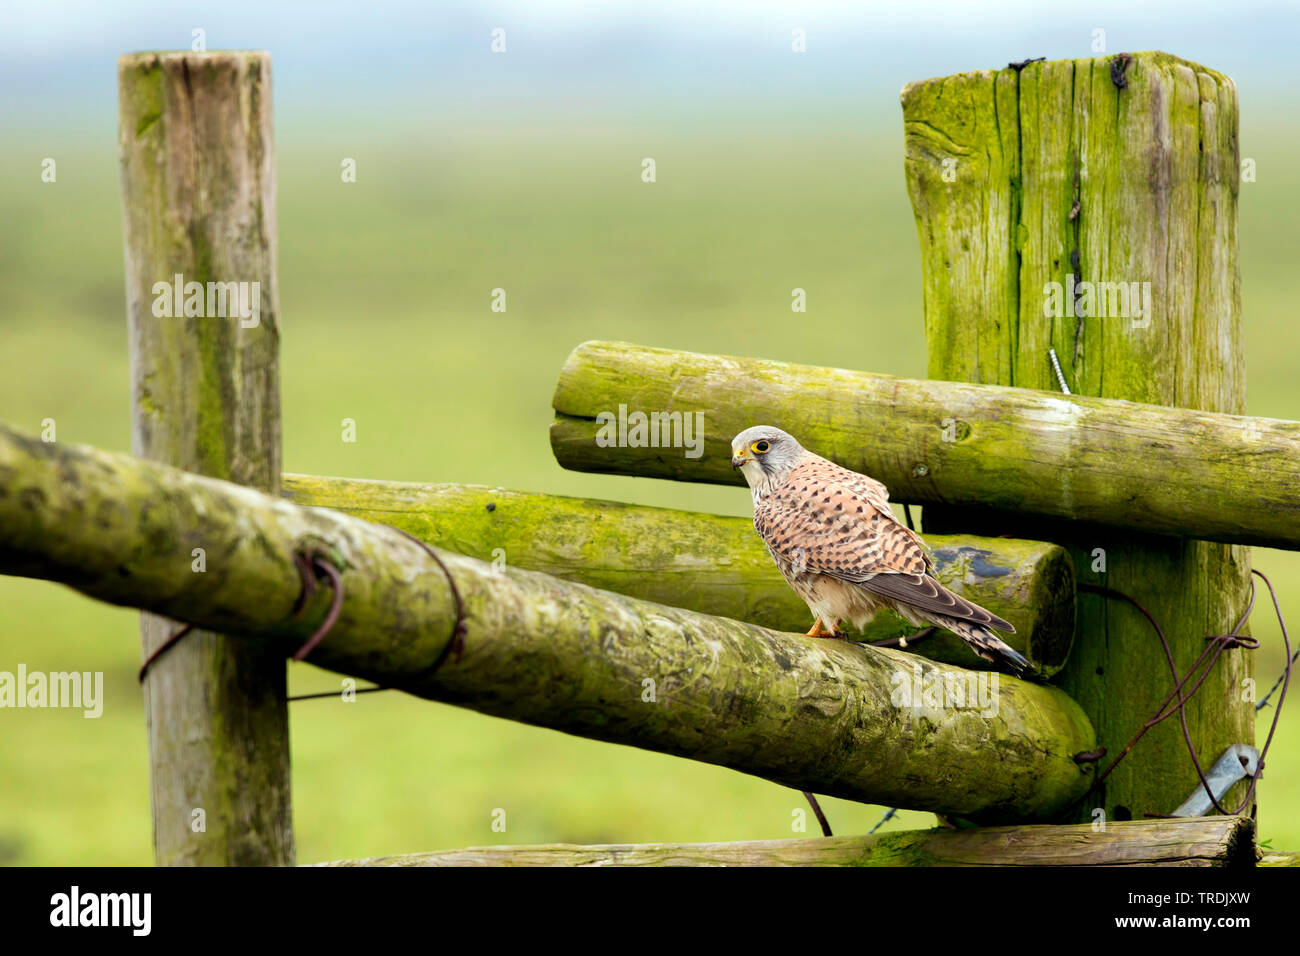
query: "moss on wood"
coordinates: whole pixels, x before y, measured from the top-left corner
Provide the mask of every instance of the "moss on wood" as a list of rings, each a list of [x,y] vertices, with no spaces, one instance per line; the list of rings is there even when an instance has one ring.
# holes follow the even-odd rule
[[[879,835],[701,844],[554,845],[478,847],[316,864],[329,867],[536,866],[1103,866],[1132,865],[1244,868],[1253,863],[1253,824],[1245,817],[1206,817],[1187,820],[1152,820],[1110,824],[1102,831],[1089,825],[994,827],[954,830],[903,831]],[[1262,865],[1292,865],[1267,859]]]
[[[1160,52],[1132,54],[1121,85],[1112,79],[1112,57],[1028,64],[1022,71],[979,72],[910,84],[902,91],[907,178],[920,238],[929,366],[932,378],[1057,391],[1055,395],[986,388],[997,441],[962,444],[985,457],[978,493],[952,492],[952,475],[924,519],[927,530],[1031,533],[1070,545],[1080,580],[1119,589],[1149,608],[1171,640],[1180,674],[1201,654],[1205,635],[1227,633],[1246,609],[1250,561],[1246,548],[1194,539],[1300,548],[1300,424],[1239,417],[1245,406],[1237,236],[1238,153],[1236,89],[1228,76]],[[1111,755],[1117,754],[1168,694],[1172,682],[1161,645],[1145,619],[1130,606],[1093,594],[1080,594],[1079,635],[1060,683],[1087,709]],[[1198,783],[1175,719],[1154,729],[1108,780],[1098,802],[1111,820],[1172,811]],[[1251,674],[1248,651],[1228,651],[1187,709],[1189,726],[1204,761],[1212,761],[1228,744],[1253,742],[1253,707],[1242,699],[1243,681]],[[1150,308],[1103,316],[1083,296],[1107,282],[1148,284]],[[1047,352],[1054,347],[1073,396],[1061,396]],[[1059,314],[1049,306],[1053,283],[1078,305]],[[1034,514],[1099,523],[1045,526]],[[998,104],[994,129],[993,90],[1013,92]]]
[[[119,58],[120,141],[128,319],[133,387],[133,448],[147,458],[274,492],[280,477],[280,413],[278,387],[278,303],[268,54],[262,53],[139,53]],[[194,634],[152,669],[145,693],[150,739],[155,851],[159,864],[254,865],[293,863],[285,663],[263,649],[208,633]],[[229,308],[207,315],[209,282],[257,284],[260,303],[256,325]],[[157,292],[178,282],[203,287],[204,315],[177,315],[170,291]],[[143,652],[150,653],[176,629],[174,621],[142,617]],[[207,550],[205,574],[222,575],[225,554]],[[206,830],[194,831],[191,813],[204,810]]]
[[[84,446],[50,445],[0,425],[0,572],[64,581],[86,594],[222,630],[286,657],[322,619],[331,594],[319,589],[298,620],[293,613],[302,588],[292,555],[303,550],[328,554],[342,569],[345,593],[339,620],[309,659],[322,667],[509,719],[727,766],[799,789],[868,802],[931,810],[986,822],[1051,820],[1085,792],[1094,771],[1072,757],[1095,746],[1091,728],[1077,705],[1056,688],[932,662],[906,653],[792,634],[614,594],[540,573],[493,565],[450,552],[440,552],[465,602],[465,653],[431,672],[451,638],[457,606],[444,574],[419,546],[397,532],[328,509],[304,508],[250,489]],[[194,545],[217,557],[204,575],[189,571]]]
[[[284,494],[298,504],[333,508],[376,522],[392,524],[432,544],[484,560],[534,570],[640,598],[789,631],[805,631],[811,622],[807,608],[781,577],[748,519],[465,485],[411,483],[285,475]],[[947,586],[1008,619],[1018,630],[1006,640],[1031,659],[1041,676],[1056,674],[1067,657],[1074,630],[1074,575],[1069,556],[1059,546],[1012,539],[958,535],[930,537],[938,576]],[[992,668],[957,637],[944,632],[911,646],[921,656],[976,669]],[[910,635],[917,630],[892,612],[882,612],[860,638],[871,642]]]
[[[915,379],[759,359],[693,353],[613,342],[588,342],[575,349],[563,366],[553,401],[552,450],[562,466],[576,470],[741,485],[744,480],[730,468],[730,439],[749,425],[768,423],[787,429],[812,451],[885,482],[894,501],[977,506],[1011,514],[1060,518],[1163,534],[1294,549],[1300,545],[1300,423],[1017,388]],[[596,417],[604,410],[617,415],[620,404],[630,411],[702,413],[704,434],[703,455],[690,459],[682,447],[601,447]],[[1024,353],[1024,366],[1040,361],[1048,371],[1036,385],[1050,386],[1048,358]],[[952,362],[972,366],[977,359],[954,350]],[[990,334],[1009,334],[1005,319]],[[1041,538],[1031,529],[1020,537]],[[991,348],[971,341],[969,349]]]

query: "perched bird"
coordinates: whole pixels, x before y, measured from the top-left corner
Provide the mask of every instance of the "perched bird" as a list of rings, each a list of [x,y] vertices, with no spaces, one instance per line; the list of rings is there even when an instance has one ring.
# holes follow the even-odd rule
[[[840,622],[847,619],[860,629],[882,608],[891,608],[914,625],[933,624],[958,634],[982,659],[1006,665],[1022,675],[1031,663],[994,634],[992,629],[1015,633],[1013,625],[945,588],[933,574],[932,560],[922,539],[893,516],[884,484],[847,469],[804,449],[789,433],[771,426],[755,426],[739,433],[732,442],[732,466],[742,472],[752,491],[755,526],[781,573],[816,618],[808,637],[837,636]]]

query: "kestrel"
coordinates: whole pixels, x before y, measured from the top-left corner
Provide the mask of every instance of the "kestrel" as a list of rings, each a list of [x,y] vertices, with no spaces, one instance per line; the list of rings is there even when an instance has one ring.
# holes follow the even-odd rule
[[[891,608],[913,625],[934,624],[961,636],[982,659],[1006,665],[1021,675],[1030,668],[1030,662],[994,634],[991,629],[1014,633],[1013,625],[945,588],[934,575],[931,555],[920,537],[896,519],[888,503],[888,489],[879,481],[847,469],[804,449],[792,435],[772,426],[754,426],[738,434],[732,442],[732,466],[742,472],[752,491],[755,526],[782,575],[813,613],[815,621],[807,637],[836,636],[841,620],[849,620],[860,630],[882,608]]]

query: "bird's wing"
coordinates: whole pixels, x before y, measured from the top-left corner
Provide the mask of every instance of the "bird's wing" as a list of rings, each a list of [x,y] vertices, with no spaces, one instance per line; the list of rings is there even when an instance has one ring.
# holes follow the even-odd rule
[[[1010,623],[947,589],[934,576],[923,574],[885,572],[858,583],[860,587],[910,606],[958,620],[963,620],[1009,633],[1015,633],[1015,628]]]
[[[885,487],[878,481],[850,471],[822,458],[812,457],[791,471],[782,484],[760,500],[755,510],[755,526],[771,550],[796,566],[858,584],[885,571],[922,574],[928,569],[926,554],[915,535],[893,518]]]
[[[932,560],[919,536],[897,521],[888,505],[888,492],[880,482],[814,456],[791,471],[784,482],[761,500],[755,510],[755,526],[770,549],[798,569],[829,575],[922,610],[1013,632],[1011,624],[948,590],[930,574]]]

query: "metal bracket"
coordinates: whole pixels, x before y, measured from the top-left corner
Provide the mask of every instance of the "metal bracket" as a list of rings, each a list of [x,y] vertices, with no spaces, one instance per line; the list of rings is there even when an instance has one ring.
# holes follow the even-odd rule
[[[1255,747],[1238,743],[1227,748],[1205,776],[1216,800],[1221,800],[1233,784],[1255,774],[1259,755]],[[1214,806],[1203,785],[1198,783],[1196,790],[1172,813],[1173,817],[1186,817],[1203,816]]]

